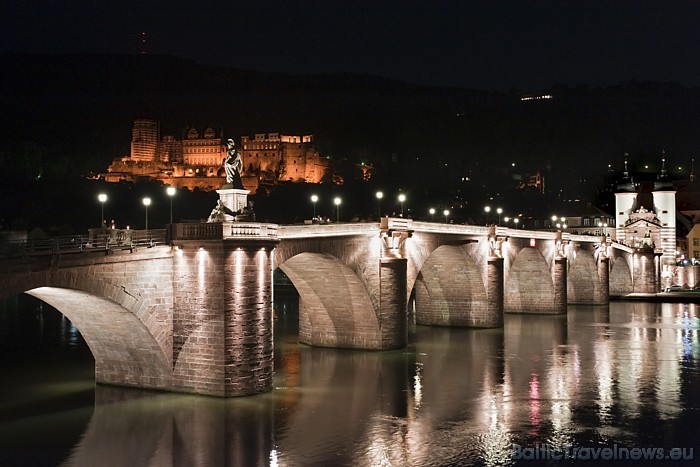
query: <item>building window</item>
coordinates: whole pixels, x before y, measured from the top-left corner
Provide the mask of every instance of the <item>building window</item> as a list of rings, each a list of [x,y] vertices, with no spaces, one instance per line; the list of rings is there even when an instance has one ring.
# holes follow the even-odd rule
[[[693,238],[693,246],[700,246],[700,238]]]
[[[590,224],[590,219],[588,218],[584,218],[583,221],[583,225],[585,226],[589,226]]]

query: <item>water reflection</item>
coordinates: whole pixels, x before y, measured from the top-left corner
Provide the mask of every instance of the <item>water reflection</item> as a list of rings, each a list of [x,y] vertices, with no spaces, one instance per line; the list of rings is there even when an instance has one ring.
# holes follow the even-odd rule
[[[507,314],[504,329],[461,329],[417,327],[407,349],[391,352],[371,352],[314,348],[297,344],[295,307],[291,305],[277,310],[274,391],[263,395],[229,400],[98,386],[90,393],[95,405],[79,439],[67,440],[64,465],[156,465],[160,466],[239,465],[310,466],[339,465],[439,466],[448,465],[512,465],[513,444],[528,446],[545,443],[553,447],[577,446],[592,447],[698,447],[693,430],[700,405],[699,356],[700,311],[697,305],[614,302],[608,307],[570,307],[567,316]],[[5,407],[0,406],[0,433],[6,433],[21,423],[30,426],[34,417],[26,404],[10,410],[7,394]],[[42,333],[66,334],[47,318]],[[51,439],[51,434],[43,433],[41,439]]]

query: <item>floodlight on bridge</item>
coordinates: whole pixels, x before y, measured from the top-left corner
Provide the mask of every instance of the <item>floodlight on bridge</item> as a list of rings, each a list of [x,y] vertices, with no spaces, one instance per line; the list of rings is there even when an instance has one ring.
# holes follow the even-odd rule
[[[313,194],[310,198],[313,204],[313,217],[315,220],[316,216],[316,204],[318,200],[319,199],[317,195]]]
[[[399,194],[398,199],[401,204],[401,217],[404,217],[404,203],[406,199],[406,198],[405,194],[401,193],[403,194]]]
[[[170,186],[166,189],[166,192],[170,199],[170,222],[172,225],[173,221],[173,198],[176,193],[176,189],[174,187]]]
[[[148,230],[148,208],[151,204],[151,199],[148,197],[144,197],[146,198],[143,198],[142,202],[145,207],[145,230]]]
[[[334,203],[336,207],[336,222],[339,222],[339,207],[342,201],[340,197],[335,197],[334,199]]]
[[[377,191],[376,194],[376,196],[378,204],[378,217],[382,218],[381,217],[381,200],[383,197],[383,192],[381,191]]]
[[[101,204],[101,218],[100,227],[105,227],[104,214],[104,204],[107,200],[108,198],[106,194],[102,193],[98,194],[98,199]]]

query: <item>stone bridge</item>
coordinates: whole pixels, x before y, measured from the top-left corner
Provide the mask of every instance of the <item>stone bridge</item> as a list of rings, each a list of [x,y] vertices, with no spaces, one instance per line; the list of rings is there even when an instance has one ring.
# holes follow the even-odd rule
[[[315,346],[384,350],[404,347],[408,339],[408,303],[414,296],[416,324],[452,326],[502,327],[504,313],[565,313],[568,303],[607,305],[610,296],[636,292],[655,293],[659,288],[659,253],[635,250],[595,237],[491,227],[443,224],[384,218],[381,223],[282,226],[254,223],[171,224],[167,244],[122,249],[105,246],[0,259],[0,298],[27,292],[63,312],[80,331],[95,357],[96,382],[229,397],[270,391],[273,372],[273,271],[278,267],[289,277],[299,294],[300,341]]]

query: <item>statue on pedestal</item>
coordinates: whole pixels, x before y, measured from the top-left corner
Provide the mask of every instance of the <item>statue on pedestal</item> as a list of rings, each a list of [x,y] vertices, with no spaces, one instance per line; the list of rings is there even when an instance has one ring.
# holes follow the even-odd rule
[[[243,186],[241,178],[241,173],[243,165],[240,155],[236,150],[234,141],[232,139],[228,139],[227,144],[227,155],[224,161],[224,165],[226,176],[226,184],[223,188],[243,189]]]

